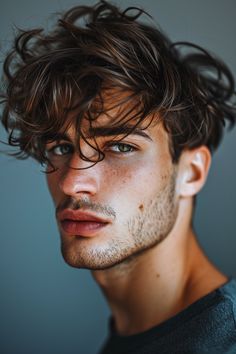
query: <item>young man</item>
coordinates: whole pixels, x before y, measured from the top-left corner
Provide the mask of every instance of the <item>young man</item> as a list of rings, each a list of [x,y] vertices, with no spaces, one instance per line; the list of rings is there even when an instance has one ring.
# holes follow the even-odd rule
[[[236,353],[236,282],[222,274],[207,258],[198,244],[192,225],[192,217],[196,195],[205,183],[211,161],[211,154],[219,145],[225,121],[235,124],[236,109],[232,99],[234,92],[234,81],[228,68],[201,48],[185,43],[188,51],[183,54],[181,43],[173,45],[160,31],[138,21],[142,11],[137,9],[123,11],[103,1],[92,7],[76,7],[66,13],[51,33],[45,35],[39,30],[22,32],[17,39],[13,50],[6,60],[4,66],[7,86],[2,121],[9,134],[9,144],[20,147],[17,156],[32,156],[45,166],[49,189],[55,204],[63,257],[73,267],[90,269],[108,301],[112,312],[110,335],[101,352],[110,354],[123,353]],[[86,19],[84,24],[78,21]]]

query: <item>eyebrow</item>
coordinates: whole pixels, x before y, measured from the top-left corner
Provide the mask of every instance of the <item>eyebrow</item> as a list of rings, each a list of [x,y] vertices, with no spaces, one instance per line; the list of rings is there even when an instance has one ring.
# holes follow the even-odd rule
[[[63,133],[57,132],[58,133],[50,134],[46,134],[43,138],[44,143],[49,144],[47,143],[58,141],[64,140],[70,142],[71,142],[71,140],[68,134],[67,133]]]
[[[129,135],[135,135],[143,137],[151,141],[152,141],[152,139],[144,130],[137,127],[135,128],[132,126],[120,126],[108,127],[102,126],[100,127],[90,127],[89,131],[89,135],[85,138],[93,138],[104,137],[122,135],[128,136]],[[46,143],[50,142],[63,140],[66,141],[71,142],[71,140],[68,134],[67,133],[63,133],[57,132],[59,133],[52,134],[48,134],[44,139]]]
[[[120,126],[108,127],[102,126],[104,127],[91,127],[89,130],[89,135],[92,137],[104,137],[108,136],[125,135],[125,136],[132,135],[136,135],[141,136],[147,139],[152,141],[152,139],[144,130],[137,127],[135,128],[132,126]]]

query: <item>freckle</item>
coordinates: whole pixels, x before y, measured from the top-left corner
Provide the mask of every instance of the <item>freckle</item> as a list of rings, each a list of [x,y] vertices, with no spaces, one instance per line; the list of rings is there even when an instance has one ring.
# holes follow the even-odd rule
[[[160,276],[160,274],[157,273],[156,276],[158,279]]]
[[[161,178],[162,180],[166,180],[168,176],[166,175],[162,175]]]
[[[143,211],[144,207],[142,203],[139,207],[140,210]]]

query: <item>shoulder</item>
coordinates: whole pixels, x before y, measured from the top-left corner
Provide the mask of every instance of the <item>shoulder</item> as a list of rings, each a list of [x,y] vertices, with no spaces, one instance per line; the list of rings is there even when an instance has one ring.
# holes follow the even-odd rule
[[[236,354],[236,280],[230,279],[227,283],[204,296],[170,319],[156,326],[145,332],[127,337],[118,336],[112,328],[112,324],[110,328],[111,332],[101,354],[147,354],[145,353],[154,354],[158,353],[167,354],[206,354]]]
[[[186,353],[197,354],[231,354],[236,353],[236,280],[230,279],[228,282],[195,302],[178,314],[166,322],[156,328],[156,336],[152,343],[157,345],[158,349],[161,353],[174,353],[182,354]]]
[[[186,338],[184,348],[190,348],[194,345],[197,353],[210,353],[215,354],[230,353],[236,353],[236,279],[230,279],[227,283],[204,297],[189,307],[186,311],[186,317],[183,321],[182,332],[181,337]]]

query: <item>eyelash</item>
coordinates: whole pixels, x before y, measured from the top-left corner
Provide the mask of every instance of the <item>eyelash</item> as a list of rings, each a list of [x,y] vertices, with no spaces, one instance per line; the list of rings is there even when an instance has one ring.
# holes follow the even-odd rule
[[[123,146],[121,147],[128,147],[129,151],[113,151],[111,150],[112,153],[117,154],[128,154],[133,152],[139,149],[137,149],[137,148],[130,144],[121,142],[120,141],[118,142],[113,142],[115,141],[112,142],[107,144],[108,151],[109,149],[110,148],[119,147]]]
[[[137,148],[130,144],[119,141],[113,141],[106,144],[105,145],[102,149],[105,152],[110,152],[114,154],[121,155],[123,155],[131,153],[138,150]],[[56,157],[60,156],[61,157],[70,154],[74,152],[74,149],[72,145],[67,143],[59,143],[61,144],[57,144],[48,149],[48,151],[46,148],[46,154],[48,155],[53,154],[54,158],[56,155]],[[111,149],[116,147],[118,147],[118,149],[117,150],[122,147],[128,148],[128,151],[116,151]],[[67,152],[61,153],[60,154],[56,153],[56,149],[61,149],[63,148],[67,148]]]
[[[71,144],[63,143],[59,143],[61,144],[57,144],[48,149],[48,151],[46,148],[46,152],[48,155],[53,154],[55,156],[64,156],[73,152],[74,150],[73,146]],[[65,147],[69,149],[69,151],[65,153],[59,154],[56,153],[56,149],[65,148]]]

